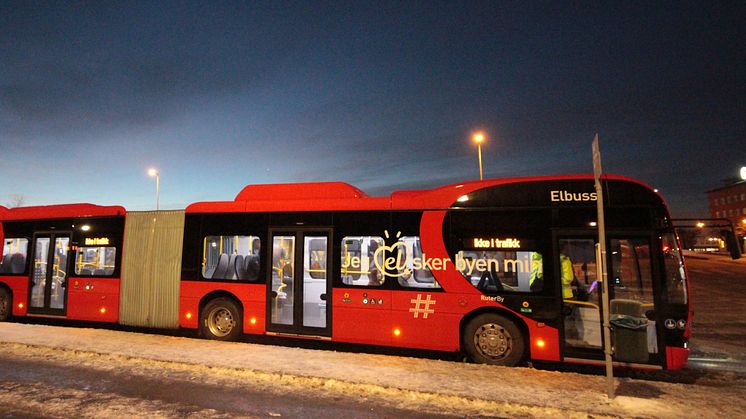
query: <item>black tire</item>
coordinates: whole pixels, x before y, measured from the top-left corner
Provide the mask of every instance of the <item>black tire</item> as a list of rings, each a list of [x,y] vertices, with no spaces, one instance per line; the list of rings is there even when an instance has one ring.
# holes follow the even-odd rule
[[[206,304],[200,314],[200,334],[205,338],[215,340],[226,341],[235,340],[242,335],[242,319],[241,312],[236,304],[233,300],[225,298],[217,298]]]
[[[493,313],[486,313],[476,317],[469,322],[464,329],[463,336],[463,346],[467,354],[474,362],[502,366],[516,366],[524,360],[526,348],[523,334],[516,324],[504,317]]]
[[[11,316],[12,310],[12,298],[10,292],[4,288],[0,288],[0,322],[4,322],[9,320]]]

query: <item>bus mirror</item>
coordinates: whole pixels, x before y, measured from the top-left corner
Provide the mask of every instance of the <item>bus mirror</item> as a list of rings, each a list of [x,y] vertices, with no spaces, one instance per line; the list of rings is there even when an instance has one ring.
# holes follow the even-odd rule
[[[733,231],[731,230],[721,230],[721,235],[724,236],[727,247],[729,252],[732,259],[740,259],[741,255],[740,247],[738,242]]]

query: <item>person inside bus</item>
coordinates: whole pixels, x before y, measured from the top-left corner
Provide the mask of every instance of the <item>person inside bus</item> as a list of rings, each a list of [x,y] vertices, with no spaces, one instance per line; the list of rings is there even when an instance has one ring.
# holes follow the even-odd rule
[[[369,267],[368,281],[369,279],[368,285],[373,286],[378,286],[382,285],[382,278],[383,276],[377,267],[382,265],[382,260],[381,262],[382,255],[379,255],[379,260],[376,262],[375,257],[376,252],[379,247],[379,244],[377,240],[370,240],[368,247],[368,258],[370,269]]]
[[[574,300],[573,285],[575,278],[572,260],[570,258],[570,244],[566,242],[561,244],[560,253],[560,275],[562,287],[562,294],[563,300]],[[582,327],[577,305],[571,303],[565,303],[563,308],[565,331],[565,339],[569,342],[578,342],[582,339],[581,335]]]
[[[531,259],[531,275],[529,284],[531,292],[540,292],[543,288],[543,274],[542,257],[541,253],[537,252],[532,252]]]
[[[569,256],[569,243],[564,243],[561,248],[560,255],[560,265],[563,299],[573,299],[574,295],[572,285],[575,280],[573,265],[572,261]]]

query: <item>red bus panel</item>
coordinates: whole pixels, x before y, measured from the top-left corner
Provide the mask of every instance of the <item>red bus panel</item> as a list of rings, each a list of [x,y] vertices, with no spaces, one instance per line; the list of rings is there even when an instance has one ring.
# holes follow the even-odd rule
[[[365,289],[341,289],[337,288],[333,290],[332,327],[332,337],[334,341],[368,344],[385,345],[391,345],[394,340],[394,332],[396,328],[391,315],[392,294],[391,290]]]
[[[27,276],[0,276],[0,283],[6,283],[11,290],[12,294],[12,316],[25,316],[27,311],[26,305],[28,300],[28,296],[27,292],[29,279]]]
[[[119,302],[120,280],[116,278],[73,277],[68,279],[67,284],[68,289],[67,312],[67,319],[78,320],[110,322],[118,322]]]

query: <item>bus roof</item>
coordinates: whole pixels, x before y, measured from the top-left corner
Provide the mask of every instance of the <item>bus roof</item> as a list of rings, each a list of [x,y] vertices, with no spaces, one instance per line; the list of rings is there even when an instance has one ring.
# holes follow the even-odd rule
[[[248,185],[231,201],[198,202],[188,205],[185,211],[191,213],[254,212],[340,211],[367,210],[398,210],[438,208],[449,208],[461,197],[477,190],[500,185],[528,182],[577,180],[593,180],[593,174],[577,175],[526,177],[495,179],[457,183],[426,190],[411,190],[397,191],[386,197],[371,197],[353,185],[341,182],[322,182],[256,185]],[[653,190],[635,179],[615,175],[604,175],[604,179],[631,182]]]
[[[396,191],[385,197],[371,197],[355,186],[342,182],[321,182],[247,185],[237,195],[233,201],[216,201],[192,203],[185,208],[186,213],[269,212],[332,211],[393,210],[412,210],[448,208],[454,205],[459,198],[478,190],[495,186],[529,182],[578,180],[592,180],[594,175],[586,174],[571,175],[505,178],[462,182],[425,190],[410,190]],[[88,203],[69,204],[8,208],[0,206],[0,221],[110,216],[125,215],[127,210],[121,206],[101,206]],[[634,183],[652,191],[650,187],[632,178],[614,175],[604,175],[604,179]]]
[[[36,219],[53,219],[106,216],[124,215],[126,212],[125,208],[121,206],[102,206],[86,203],[78,203],[76,204],[68,204],[41,206],[20,207],[7,209],[3,207],[0,210],[0,220],[5,221],[35,220]]]

